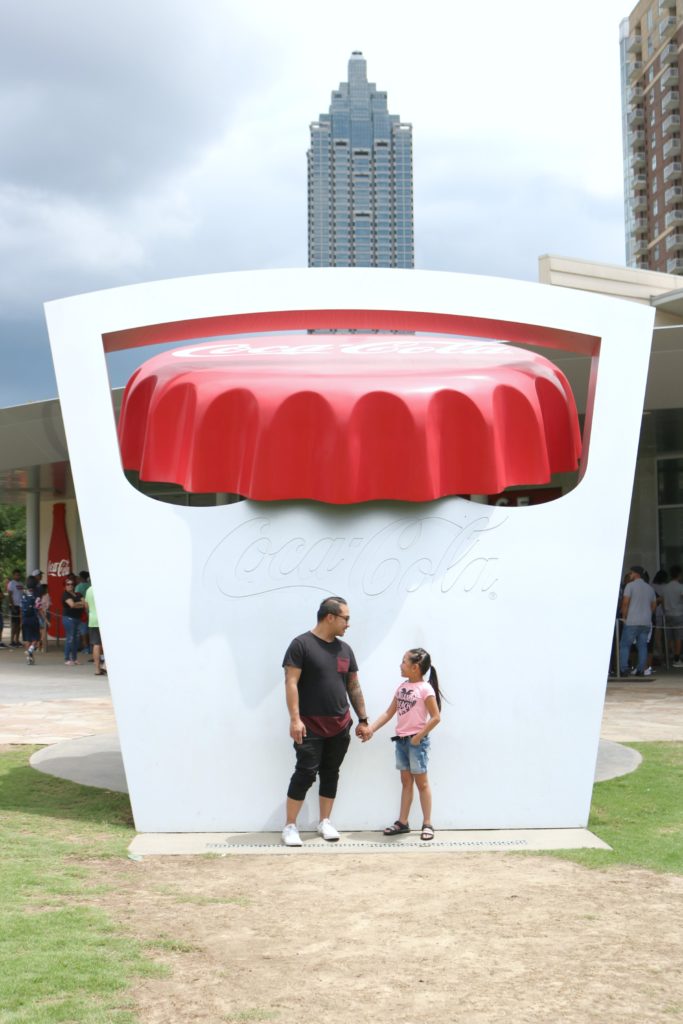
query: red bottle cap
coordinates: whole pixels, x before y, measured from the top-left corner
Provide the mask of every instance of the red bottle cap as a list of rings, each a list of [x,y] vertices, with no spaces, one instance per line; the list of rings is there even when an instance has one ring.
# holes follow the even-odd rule
[[[576,406],[566,378],[548,359],[508,344],[440,336],[333,335],[279,335],[211,342],[164,352],[148,361],[132,375],[125,392],[118,426],[124,468],[138,471],[142,480],[180,484],[188,492],[230,492],[256,500],[311,499],[336,505],[378,500],[427,501],[449,495],[497,493],[510,486],[547,483],[553,473],[577,469],[581,445]]]

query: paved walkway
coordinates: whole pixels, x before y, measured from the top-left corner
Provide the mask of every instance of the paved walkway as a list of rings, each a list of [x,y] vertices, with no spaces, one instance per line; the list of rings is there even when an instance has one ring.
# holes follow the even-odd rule
[[[31,759],[36,768],[76,782],[126,792],[126,785],[107,678],[95,677],[92,662],[70,667],[64,665],[62,651],[53,648],[47,655],[38,655],[34,666],[27,666],[22,650],[0,648],[0,745],[25,744],[46,745]],[[672,670],[651,680],[609,681],[596,774],[596,782],[633,771],[640,762],[640,755],[621,743],[660,740],[683,740],[683,671]]]

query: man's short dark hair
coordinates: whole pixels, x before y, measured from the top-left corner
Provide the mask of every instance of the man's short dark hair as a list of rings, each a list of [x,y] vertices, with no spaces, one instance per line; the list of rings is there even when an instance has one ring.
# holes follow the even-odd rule
[[[339,596],[334,596],[324,599],[320,606],[317,613],[317,621],[321,622],[328,614],[337,615],[341,614],[341,607],[347,604],[346,600]]]

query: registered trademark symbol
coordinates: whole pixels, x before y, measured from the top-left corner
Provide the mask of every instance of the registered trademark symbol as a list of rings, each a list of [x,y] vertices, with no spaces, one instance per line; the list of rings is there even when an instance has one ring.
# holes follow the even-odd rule
[[[491,600],[495,600],[497,599],[497,595],[496,592],[493,592],[489,593],[489,599]]]

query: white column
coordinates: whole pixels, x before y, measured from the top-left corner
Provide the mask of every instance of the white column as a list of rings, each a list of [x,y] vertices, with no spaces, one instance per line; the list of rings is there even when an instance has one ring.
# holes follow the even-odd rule
[[[28,484],[26,495],[26,570],[27,574],[31,573],[34,569],[41,568],[40,561],[40,467],[34,466],[29,468],[27,472]]]

